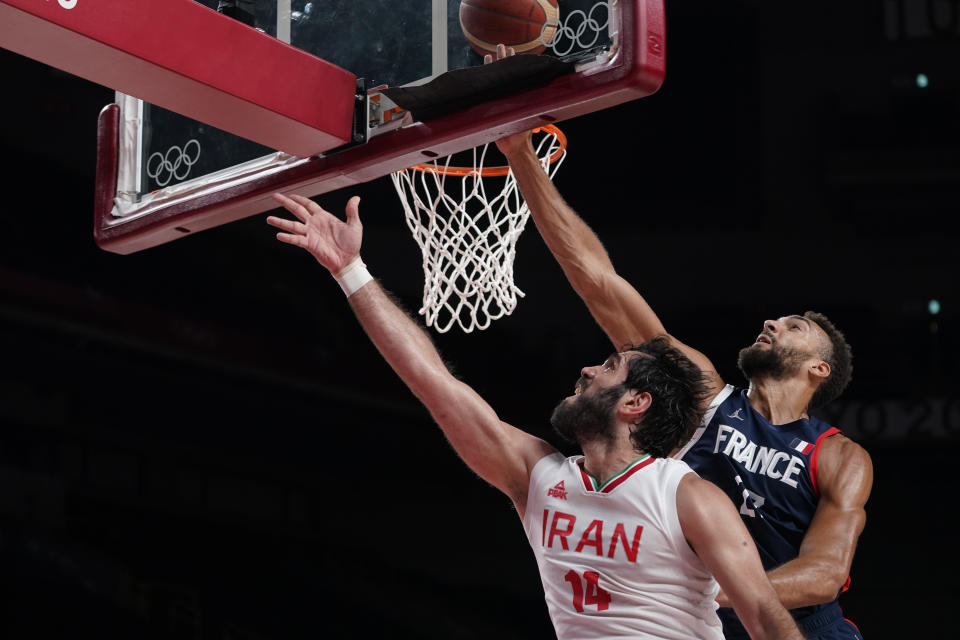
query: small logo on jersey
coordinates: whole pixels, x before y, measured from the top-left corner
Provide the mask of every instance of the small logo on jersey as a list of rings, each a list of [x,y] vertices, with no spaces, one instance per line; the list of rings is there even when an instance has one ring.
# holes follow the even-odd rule
[[[737,408],[732,414],[728,414],[727,417],[729,418],[736,419],[740,421],[744,421],[744,418],[739,414],[742,410],[742,408]]]
[[[561,481],[552,488],[548,490],[547,494],[549,497],[553,497],[566,500],[567,498],[567,493],[564,485],[564,481]]]
[[[804,455],[808,455],[813,449],[814,445],[798,438],[796,438],[791,442],[790,447],[796,451]]]

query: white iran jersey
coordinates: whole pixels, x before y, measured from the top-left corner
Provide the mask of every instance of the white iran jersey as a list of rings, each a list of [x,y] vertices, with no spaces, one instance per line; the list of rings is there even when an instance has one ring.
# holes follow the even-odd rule
[[[723,639],[715,598],[719,586],[683,536],[677,512],[676,491],[682,476],[693,472],[683,461],[645,456],[631,463],[623,472],[599,486],[580,466],[583,456],[567,458],[557,452],[540,460],[532,470],[523,525],[538,563],[549,612],[559,640],[600,638]]]

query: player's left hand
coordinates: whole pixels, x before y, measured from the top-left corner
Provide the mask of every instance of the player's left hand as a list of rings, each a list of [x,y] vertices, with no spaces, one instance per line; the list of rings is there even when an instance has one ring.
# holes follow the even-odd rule
[[[310,199],[297,195],[286,196],[275,192],[273,198],[300,221],[290,220],[273,216],[267,217],[267,223],[281,230],[277,235],[277,240],[307,249],[330,273],[336,274],[358,257],[362,239],[362,225],[359,219],[358,209],[360,198],[354,195],[346,205],[346,221],[341,220],[321,207]]]

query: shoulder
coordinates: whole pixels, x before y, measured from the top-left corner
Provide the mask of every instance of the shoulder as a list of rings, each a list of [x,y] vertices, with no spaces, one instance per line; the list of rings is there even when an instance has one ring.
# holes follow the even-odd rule
[[[532,464],[524,485],[512,487],[510,491],[505,492],[512,500],[522,520],[527,512],[528,501],[533,500],[536,506],[538,497],[547,494],[542,490],[571,479],[567,470],[569,459],[554,450],[545,454]]]
[[[678,497],[679,501],[681,494],[686,498],[694,501],[709,500],[715,497],[720,497],[729,502],[729,498],[713,483],[702,478],[695,471],[689,470],[680,479],[677,489]]]
[[[685,532],[689,532],[690,526],[705,527],[712,523],[719,523],[733,511],[730,499],[714,484],[700,477],[692,471],[682,477],[677,487],[676,497],[678,517]]]
[[[566,457],[562,453],[555,451],[545,453],[545,455],[535,462],[531,469],[531,479],[536,475],[545,473],[554,472],[559,469],[564,469],[577,460],[580,456]]]
[[[679,486],[688,475],[698,477],[697,473],[684,461],[679,458],[669,457],[658,457],[653,459],[649,469],[649,474],[645,479],[644,486],[654,488],[653,490],[669,499],[679,491]]]
[[[742,389],[736,387],[730,384],[725,384],[722,388],[721,387],[709,402],[709,407],[714,408],[725,402],[734,401],[742,397]]]
[[[703,424],[709,423],[713,418],[720,407],[724,405],[731,407],[743,398],[742,390],[728,383],[720,388],[709,401],[704,413]]]
[[[818,464],[818,484],[821,495],[862,495],[864,502],[872,487],[873,475],[872,459],[866,449],[841,433],[837,433],[824,439],[820,448]]]
[[[866,449],[840,432],[825,438],[821,445],[821,459],[827,458],[832,464],[863,464],[872,465],[871,459]]]
[[[691,474],[696,477],[699,477],[689,464],[680,458],[670,457],[664,457],[662,458],[656,458],[656,463],[661,473],[667,475],[675,475],[679,477],[683,477],[687,474]]]

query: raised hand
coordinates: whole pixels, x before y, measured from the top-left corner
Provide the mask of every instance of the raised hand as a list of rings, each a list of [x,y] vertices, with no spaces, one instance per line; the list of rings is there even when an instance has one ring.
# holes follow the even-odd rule
[[[532,150],[531,141],[531,132],[527,131],[499,138],[496,142],[496,144],[501,153],[509,158],[511,153],[528,148]],[[516,54],[513,47],[507,47],[501,43],[497,45],[496,61]],[[488,64],[494,61],[494,57],[491,53],[484,56],[484,64]]]
[[[277,235],[277,240],[306,249],[326,268],[335,275],[359,256],[362,238],[362,225],[359,219],[358,208],[360,199],[357,195],[350,199],[345,207],[346,221],[341,220],[321,207],[310,199],[297,195],[286,196],[275,192],[273,198],[299,220],[290,220],[273,216],[267,217],[267,223],[281,230]]]
[[[496,60],[515,55],[515,51],[513,47],[508,47],[500,43],[497,46]],[[492,62],[494,58],[492,54],[486,54],[484,57],[484,65]]]

